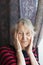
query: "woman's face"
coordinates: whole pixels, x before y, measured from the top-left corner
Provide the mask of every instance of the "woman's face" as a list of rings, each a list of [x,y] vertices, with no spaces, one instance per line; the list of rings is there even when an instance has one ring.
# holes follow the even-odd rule
[[[31,31],[26,25],[20,24],[20,26],[18,28],[18,34],[17,32],[18,36],[18,39],[20,43],[22,48],[24,49],[25,48],[29,45],[30,45],[31,42],[30,41],[32,37],[31,32]]]

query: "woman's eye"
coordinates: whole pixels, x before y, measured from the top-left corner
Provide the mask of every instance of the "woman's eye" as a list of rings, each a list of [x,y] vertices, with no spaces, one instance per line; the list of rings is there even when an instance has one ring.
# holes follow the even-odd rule
[[[30,33],[25,33],[29,36],[30,36]]]
[[[22,34],[20,31],[18,34]]]

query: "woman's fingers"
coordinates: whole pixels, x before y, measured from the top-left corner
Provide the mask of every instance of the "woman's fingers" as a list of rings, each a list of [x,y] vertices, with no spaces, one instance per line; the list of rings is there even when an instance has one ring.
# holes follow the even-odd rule
[[[18,38],[18,34],[16,40],[17,38],[17,44],[20,45],[20,42]]]
[[[16,50],[17,51],[18,50],[22,50],[18,37],[18,34],[15,39],[14,43],[13,43]]]
[[[20,42],[18,38],[18,34],[17,37],[17,44],[19,49],[22,49]]]

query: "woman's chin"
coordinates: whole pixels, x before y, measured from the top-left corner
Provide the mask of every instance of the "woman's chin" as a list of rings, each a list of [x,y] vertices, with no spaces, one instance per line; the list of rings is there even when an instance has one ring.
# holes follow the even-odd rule
[[[25,49],[28,45],[24,46],[22,46],[22,50],[26,50]]]

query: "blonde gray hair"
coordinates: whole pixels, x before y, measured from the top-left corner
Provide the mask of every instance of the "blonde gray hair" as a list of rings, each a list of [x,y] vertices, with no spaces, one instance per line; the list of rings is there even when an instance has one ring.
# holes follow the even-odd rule
[[[16,24],[12,27],[11,32],[13,34],[11,34],[13,38],[14,33],[18,31],[18,27],[19,23],[21,23],[25,25],[27,25],[27,26],[32,32],[33,37],[35,34],[34,27],[30,19],[19,19],[17,23],[14,23]]]

